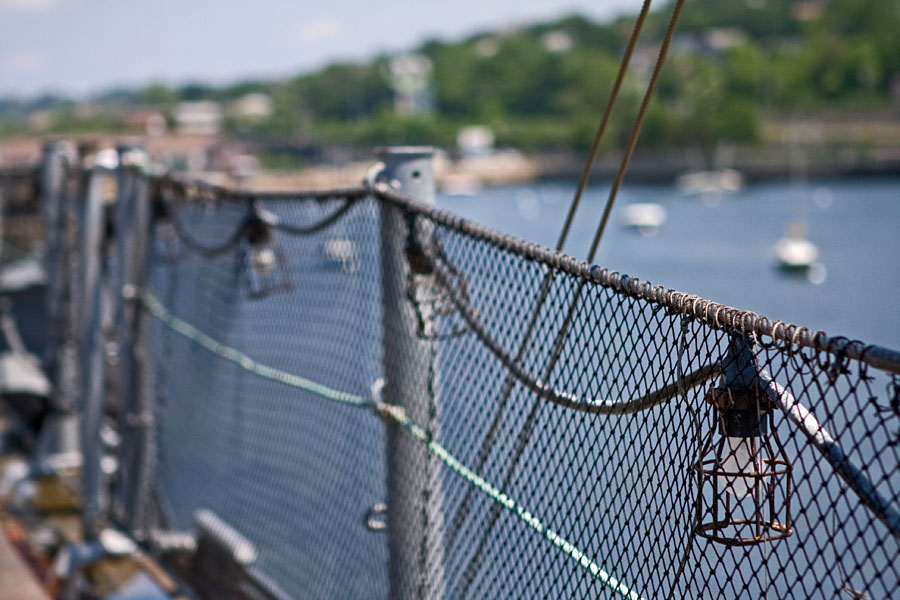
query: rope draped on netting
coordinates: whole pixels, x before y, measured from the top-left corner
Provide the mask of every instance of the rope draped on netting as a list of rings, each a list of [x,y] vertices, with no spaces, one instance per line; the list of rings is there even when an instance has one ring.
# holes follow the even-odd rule
[[[661,287],[602,268],[481,225],[443,210],[423,204],[382,184],[369,189],[360,188],[267,194],[232,192],[202,184],[192,188],[202,190],[210,199],[244,201],[250,205],[265,197],[306,201],[344,198],[343,204],[319,222],[309,225],[291,225],[283,223],[273,214],[263,212],[266,222],[289,234],[300,235],[320,231],[336,223],[367,192],[379,201],[396,206],[460,233],[546,265],[553,272],[567,273],[586,283],[594,283],[620,294],[640,299],[665,309],[671,314],[700,321],[715,329],[720,329],[733,334],[761,339],[764,335],[789,347],[797,346],[831,354],[840,359],[851,358],[892,373],[900,373],[900,352],[839,337],[830,337],[823,332],[812,333],[809,329],[768,319],[755,313],[721,305],[696,296]],[[478,321],[478,311],[452,282],[458,275],[439,250],[429,252],[429,259],[435,268],[435,274],[469,328],[504,366],[512,377],[545,401],[585,413],[605,415],[623,415],[649,409],[675,398],[686,390],[702,384],[722,373],[718,363],[711,363],[685,375],[657,390],[632,399],[585,399],[571,393],[547,387],[539,377],[529,374],[518,364],[518,360],[507,354]],[[239,226],[217,249],[234,247],[241,234]],[[182,224],[175,228],[184,241],[191,238]],[[196,241],[186,244],[206,256],[210,254],[209,248],[198,249]],[[169,206],[164,214],[169,221],[178,222]],[[183,190],[193,189],[184,185]]]
[[[503,513],[608,590],[628,599],[677,593],[689,559],[696,560],[692,536],[671,563],[676,576],[661,588],[651,588],[626,567],[611,563],[606,551],[563,527],[556,514],[515,487],[515,466],[534,431],[538,407],[551,406],[553,415],[601,432],[625,421],[642,426],[674,411],[691,420],[689,437],[702,443],[699,405],[688,397],[703,400],[702,386],[729,378],[727,361],[716,345],[723,339],[741,339],[779,361],[814,361],[815,370],[797,375],[761,369],[757,383],[762,397],[786,417],[782,423],[827,464],[827,478],[836,475],[843,490],[854,493],[868,517],[881,523],[879,531],[900,539],[900,516],[891,482],[871,476],[854,437],[832,421],[831,408],[808,404],[817,399],[809,396],[849,372],[848,361],[859,362],[859,383],[850,383],[850,392],[877,403],[880,395],[869,389],[866,368],[879,369],[900,391],[900,352],[803,328],[636,279],[498,231],[418,201],[382,182],[344,189],[276,192],[237,190],[165,176],[146,179],[153,191],[154,218],[181,242],[187,253],[211,260],[246,251],[254,228],[265,227],[268,235],[312,238],[295,242],[304,249],[301,264],[312,258],[327,268],[314,267],[311,282],[324,281],[360,289],[369,280],[349,278],[328,266],[323,241],[373,240],[373,207],[403,215],[410,231],[426,231],[425,244],[410,234],[405,256],[414,272],[429,274],[431,301],[443,304],[433,315],[454,326],[452,336],[435,335],[427,340],[461,346],[496,365],[497,388],[490,388],[475,436],[460,450],[403,410],[309,368],[279,368],[214,332],[205,320],[180,313],[185,307],[148,285],[126,298],[177,337],[252,376],[301,392],[289,399],[301,405],[311,396],[360,409],[407,433],[463,484],[456,503],[448,505],[446,548],[463,553],[462,597],[477,579],[486,538]],[[548,365],[561,357],[567,341],[599,348],[600,369],[616,372],[643,367],[610,356],[634,346],[651,365],[634,380],[627,374],[615,384],[581,392],[589,372],[550,377]],[[523,283],[525,307],[513,329],[497,329],[497,316],[483,290],[473,291],[473,283],[490,286],[492,276]],[[487,462],[498,436],[503,404],[508,396],[528,401],[509,408],[525,412],[507,425],[521,433],[504,439],[502,466]],[[610,326],[608,321],[571,324],[575,314],[591,320],[614,301],[633,309],[609,309],[616,328],[635,332],[636,339],[594,340],[592,332]],[[459,536],[478,500],[487,502],[491,512],[481,520],[469,549]],[[555,319],[566,318],[560,331],[556,321],[542,322],[541,311],[526,304],[532,298],[554,301]],[[648,331],[664,343],[681,321],[677,347],[663,343],[641,346],[641,335]],[[221,204],[229,207],[222,222],[207,228],[203,217]],[[688,329],[697,328],[704,345],[688,351]],[[313,203],[303,219],[278,208]],[[891,385],[885,406],[878,406],[882,428],[891,415]],[[524,348],[530,345],[540,358],[526,362]],[[467,406],[483,399],[463,397],[453,399]],[[840,571],[845,588],[855,573]],[[467,259],[472,256],[488,263],[483,269]],[[340,328],[355,323],[338,314]],[[216,266],[231,277],[227,260]],[[290,300],[304,300],[304,289]],[[473,247],[489,254],[473,254]]]
[[[541,519],[518,502],[467,467],[427,434],[420,426],[409,419],[403,410],[380,402],[376,399],[377,389],[373,389],[373,398],[367,398],[338,390],[301,376],[260,363],[249,356],[214,339],[199,329],[177,317],[151,292],[145,291],[138,298],[141,306],[170,329],[218,357],[228,361],[259,377],[311,393],[323,399],[355,407],[370,409],[386,421],[396,423],[409,433],[449,468],[545,538],[592,575],[629,600],[642,600],[639,595],[604,570],[586,554],[552,529],[546,526]]]
[[[900,351],[811,329],[708,300],[696,295],[665,287],[606,268],[484,225],[450,211],[423,203],[384,184],[369,188],[365,187],[270,192],[238,190],[212,185],[202,181],[186,182],[182,179],[163,177],[157,181],[159,186],[180,190],[188,199],[236,202],[249,206],[261,200],[322,201],[344,198],[346,202],[332,214],[312,225],[299,225],[286,223],[270,213],[262,212],[264,220],[288,234],[302,235],[320,231],[338,222],[358,200],[369,196],[380,202],[414,213],[420,217],[470,238],[543,265],[552,272],[563,273],[610,290],[614,293],[638,299],[663,308],[670,314],[697,320],[714,329],[737,335],[771,339],[775,343],[786,344],[785,349],[795,346],[859,361],[875,368],[900,375]],[[224,242],[199,250],[200,254],[221,248],[235,236],[240,237],[242,223]],[[177,229],[180,239],[200,243],[192,238],[181,222]],[[178,220],[178,215],[164,211],[163,216],[167,221]],[[170,200],[160,199],[162,205],[172,208]]]
[[[774,321],[763,315],[707,300],[695,295],[657,285],[589,262],[491,228],[446,210],[424,204],[413,198],[386,187],[379,187],[372,193],[378,200],[405,209],[410,209],[426,219],[471,238],[544,265],[548,268],[608,289],[617,294],[635,298],[660,306],[674,315],[696,319],[714,329],[745,336],[769,337],[774,341],[860,361],[873,367],[900,375],[900,351],[828,334],[778,320]]]

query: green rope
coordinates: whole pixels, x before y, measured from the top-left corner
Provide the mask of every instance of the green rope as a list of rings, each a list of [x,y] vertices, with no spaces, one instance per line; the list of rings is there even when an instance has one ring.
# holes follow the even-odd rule
[[[545,525],[542,521],[527,510],[520,504],[463,464],[442,446],[429,437],[422,428],[409,420],[402,408],[378,403],[375,408],[382,415],[393,420],[408,431],[430,451],[453,471],[507,509],[534,530],[556,546],[595,577],[615,591],[630,600],[643,600],[641,596],[604,570],[582,551],[559,534]]]
[[[174,331],[199,345],[220,358],[227,360],[260,377],[313,393],[327,399],[346,404],[362,407],[370,406],[371,402],[361,396],[340,391],[297,375],[259,363],[240,351],[222,344],[171,313],[151,292],[145,291],[139,297],[141,304],[154,316]]]
[[[606,585],[629,600],[644,600],[639,595],[604,570],[581,550],[549,527],[520,504],[463,464],[446,449],[429,437],[421,427],[409,420],[402,408],[382,403],[375,403],[357,395],[340,391],[300,376],[258,363],[247,355],[219,342],[173,314],[148,290],[138,296],[141,304],[147,311],[175,332],[194,342],[215,355],[229,361],[258,376],[313,393],[327,399],[359,407],[371,407],[384,418],[392,420],[402,427],[455,473],[500,504]]]

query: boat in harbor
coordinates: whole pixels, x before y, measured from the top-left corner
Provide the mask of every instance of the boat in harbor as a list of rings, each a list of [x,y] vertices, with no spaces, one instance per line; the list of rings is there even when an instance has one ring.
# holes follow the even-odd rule
[[[311,597],[412,599],[465,598],[899,598],[900,588],[900,352],[866,337],[864,318],[892,344],[891,291],[896,265],[897,182],[836,182],[834,209],[815,214],[802,209],[809,188],[788,180],[743,187],[736,165],[759,177],[752,146],[736,161],[711,154],[712,135],[745,114],[729,87],[720,95],[705,75],[687,90],[695,120],[662,71],[671,42],[676,82],[694,68],[707,76],[745,47],[743,31],[707,27],[695,11],[684,37],[675,30],[684,0],[674,2],[666,34],[647,1],[640,15],[597,33],[581,19],[467,39],[460,49],[430,42],[420,55],[380,56],[375,68],[326,71],[327,95],[299,78],[287,84],[251,83],[277,98],[277,120],[242,124],[258,144],[277,135],[290,164],[360,158],[354,145],[319,151],[321,131],[352,128],[354,140],[449,140],[448,131],[470,121],[494,123],[504,144],[544,134],[584,150],[583,116],[598,101],[609,60],[590,61],[589,44],[612,48],[634,26],[579,185],[548,178],[516,151],[496,150],[486,126],[470,126],[454,163],[428,146],[380,146],[358,173],[332,183],[269,189],[254,174],[187,172],[127,163],[124,151],[82,146],[73,161],[52,141],[28,172],[22,206],[0,203],[7,230],[40,260],[34,270],[0,275],[0,446],[17,454],[0,457],[0,546],[9,539],[29,565],[16,570],[65,600],[286,600]],[[568,98],[546,121],[536,109],[556,80],[566,80]],[[646,93],[630,132],[610,117],[621,85],[627,118],[642,86]],[[647,140],[687,142],[696,150],[634,152],[644,124]],[[631,157],[660,171],[650,183],[627,178]],[[615,181],[591,177],[621,157]],[[39,309],[37,319],[14,321],[13,307]],[[579,111],[571,127],[556,117],[569,102]],[[821,286],[825,273],[815,239],[834,274],[833,285]],[[526,102],[498,102],[518,90],[521,75]],[[478,96],[477,112],[449,101]],[[646,16],[654,39],[639,38]],[[585,94],[571,92],[585,70]],[[734,61],[746,72],[756,54]],[[0,167],[0,198],[9,198]],[[41,301],[25,303],[36,287]]]
[[[786,237],[777,241],[774,247],[775,260],[778,268],[789,271],[796,270],[809,270],[819,257],[818,249],[810,240]]]
[[[776,265],[780,270],[805,272],[809,270],[817,263],[819,256],[819,248],[806,237],[805,227],[799,222],[795,222],[790,225],[786,236],[778,240],[772,249]]]
[[[656,234],[660,226],[664,224],[667,219],[667,211],[663,206],[657,203],[647,202],[641,203],[633,203],[623,206],[620,217],[624,227],[627,229],[633,230],[645,236],[651,236]]]
[[[703,196],[727,194],[739,191],[743,186],[743,175],[735,169],[731,168],[694,171],[687,172],[678,176],[675,181],[675,185],[682,194],[692,196]]]

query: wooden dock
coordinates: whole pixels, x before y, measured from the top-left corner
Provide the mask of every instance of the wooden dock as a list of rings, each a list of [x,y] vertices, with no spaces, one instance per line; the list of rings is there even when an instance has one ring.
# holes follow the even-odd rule
[[[11,542],[7,538],[4,532],[0,528],[0,596],[5,600],[50,600],[50,597],[38,583],[34,575]]]

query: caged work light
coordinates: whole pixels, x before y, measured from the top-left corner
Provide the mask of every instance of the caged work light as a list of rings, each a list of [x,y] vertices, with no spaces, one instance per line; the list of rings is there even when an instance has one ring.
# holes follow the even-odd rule
[[[773,417],[773,407],[757,385],[742,385],[734,380],[730,381],[726,370],[726,386],[711,388],[705,399],[712,406],[713,424],[700,452],[700,457],[694,466],[700,487],[696,505],[694,533],[715,542],[733,546],[752,545],[785,538],[792,534],[790,508],[792,489],[792,466],[778,437]]]
[[[242,275],[249,297],[254,298],[260,298],[265,297],[275,292],[290,290],[292,286],[289,279],[284,252],[272,234],[268,223],[258,214],[252,214],[245,220],[243,232],[243,242]]]

